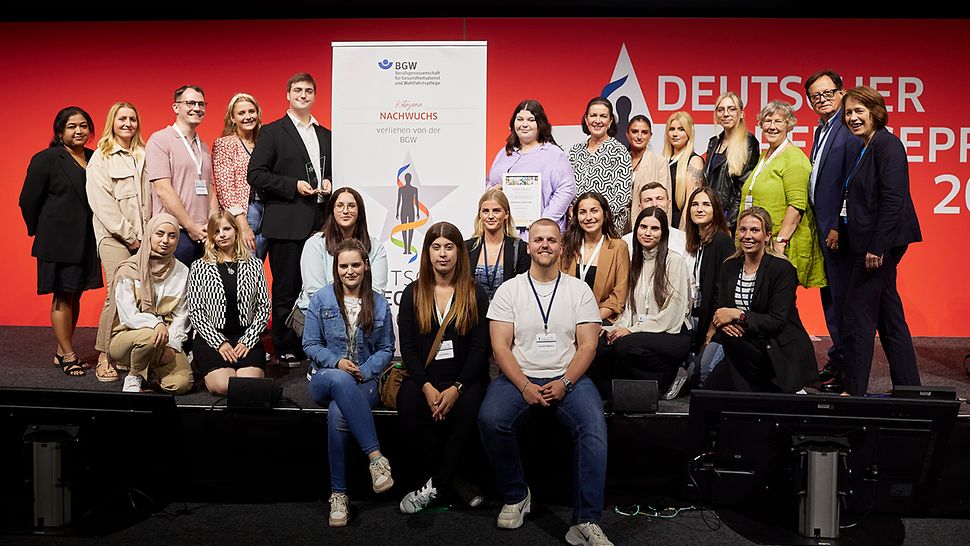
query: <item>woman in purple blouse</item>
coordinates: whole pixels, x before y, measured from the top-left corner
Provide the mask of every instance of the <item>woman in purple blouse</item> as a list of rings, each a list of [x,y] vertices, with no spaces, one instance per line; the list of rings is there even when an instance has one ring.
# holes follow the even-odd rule
[[[489,171],[487,179],[487,187],[501,186],[504,173],[539,173],[541,178],[541,195],[542,207],[541,216],[556,221],[562,231],[566,223],[566,212],[576,194],[576,184],[572,168],[565,153],[554,140],[551,126],[540,103],[534,100],[524,100],[516,106],[509,123],[510,134],[505,147],[498,152]]]

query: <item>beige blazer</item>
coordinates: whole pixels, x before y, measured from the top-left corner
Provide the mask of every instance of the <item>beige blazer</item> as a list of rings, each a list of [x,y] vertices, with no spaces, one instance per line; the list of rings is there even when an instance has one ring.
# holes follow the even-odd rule
[[[593,287],[593,292],[599,307],[611,309],[612,313],[606,319],[614,323],[624,309],[628,294],[628,281],[630,260],[628,247],[624,240],[607,238],[597,258],[596,271]],[[575,277],[579,256],[567,263],[561,261],[561,270],[566,273]]]
[[[151,192],[145,168],[145,154],[143,149],[134,156],[122,148],[116,145],[107,156],[100,150],[95,151],[87,167],[86,193],[93,212],[93,227],[98,245],[106,237],[111,237],[122,243],[129,245],[144,237],[144,228],[151,216]]]

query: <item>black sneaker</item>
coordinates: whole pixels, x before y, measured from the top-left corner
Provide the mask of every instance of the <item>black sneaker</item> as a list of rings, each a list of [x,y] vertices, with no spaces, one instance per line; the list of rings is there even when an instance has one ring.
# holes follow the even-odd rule
[[[292,353],[285,353],[277,356],[277,364],[282,367],[289,368],[296,368],[300,367],[305,364],[302,359],[296,355]]]

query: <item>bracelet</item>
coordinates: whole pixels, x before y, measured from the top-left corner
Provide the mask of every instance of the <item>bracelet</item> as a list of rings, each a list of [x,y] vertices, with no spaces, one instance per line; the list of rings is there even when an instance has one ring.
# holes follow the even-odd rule
[[[530,382],[527,380],[526,382],[520,390],[520,394],[524,394],[524,392],[531,382]]]

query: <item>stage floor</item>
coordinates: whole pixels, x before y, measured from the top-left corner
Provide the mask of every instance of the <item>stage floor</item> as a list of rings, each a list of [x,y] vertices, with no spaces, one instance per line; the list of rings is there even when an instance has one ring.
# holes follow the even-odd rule
[[[68,377],[52,365],[51,355],[54,351],[55,343],[50,329],[45,327],[0,327],[0,385],[12,387],[109,391],[120,391],[122,382],[98,383],[92,370],[82,377]],[[954,386],[959,398],[970,399],[970,380],[964,367],[964,357],[970,350],[970,338],[915,338],[914,342],[923,385]],[[290,369],[268,366],[267,375],[276,379],[283,386],[283,395],[305,410],[321,409],[309,397],[306,386],[305,369]],[[877,342],[869,393],[886,393],[892,389],[885,355]],[[92,328],[80,328],[76,335],[75,343],[82,358],[94,362],[95,354],[93,348],[96,330]],[[177,398],[179,406],[211,406],[217,399],[200,387],[191,393]],[[685,396],[674,400],[660,402],[659,414],[686,414],[689,409],[689,397]],[[827,349],[831,345],[827,337],[814,344],[818,362],[825,362]],[[970,405],[964,404],[961,408],[961,414],[970,414]]]

